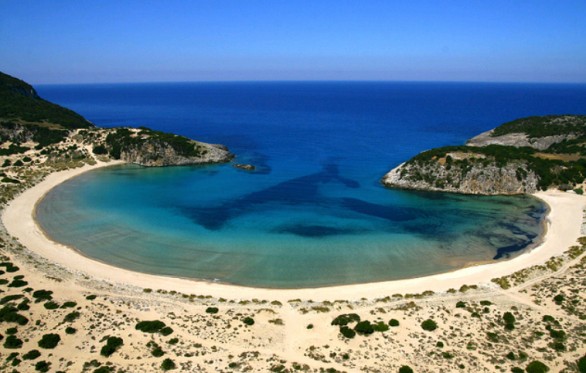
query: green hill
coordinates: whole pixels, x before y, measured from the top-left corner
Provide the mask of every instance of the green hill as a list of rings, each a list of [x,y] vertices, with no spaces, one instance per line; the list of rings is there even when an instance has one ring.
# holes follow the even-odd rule
[[[16,78],[0,72],[0,120],[7,122],[12,122],[22,124],[34,124],[48,127],[69,129],[84,128],[90,127],[93,125],[80,115],[70,110],[49,102],[40,97],[32,86]]]

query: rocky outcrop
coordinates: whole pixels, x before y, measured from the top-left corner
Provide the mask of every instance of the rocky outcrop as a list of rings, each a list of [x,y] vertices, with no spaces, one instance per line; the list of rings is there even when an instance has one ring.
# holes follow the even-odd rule
[[[515,120],[483,133],[467,141],[466,146],[455,146],[433,149],[420,154],[389,172],[383,177],[382,182],[385,186],[397,188],[489,195],[534,193],[538,190],[553,187],[569,189],[583,183],[586,176],[586,116],[574,115],[528,117]]]
[[[385,186],[404,189],[450,192],[466,194],[493,195],[509,195],[531,193],[537,192],[539,179],[533,171],[526,171],[527,165],[521,161],[508,163],[505,167],[498,167],[495,163],[485,164],[479,161],[466,164],[447,164],[438,161],[422,163],[405,163],[392,170],[383,177],[382,182]]]
[[[198,155],[187,155],[181,154],[171,146],[163,142],[154,142],[146,142],[137,146],[130,146],[120,151],[120,159],[127,162],[149,167],[188,165],[214,163],[221,163],[230,161],[234,156],[224,146],[218,145],[207,144],[194,141],[194,147],[197,148]]]
[[[128,162],[150,167],[157,166],[169,166],[227,162],[233,158],[233,154],[229,152],[227,148],[221,145],[214,145],[196,141],[185,137],[144,128],[119,128],[106,130],[107,136],[101,135],[99,140],[94,143],[94,154],[106,154],[115,159],[120,159]]]

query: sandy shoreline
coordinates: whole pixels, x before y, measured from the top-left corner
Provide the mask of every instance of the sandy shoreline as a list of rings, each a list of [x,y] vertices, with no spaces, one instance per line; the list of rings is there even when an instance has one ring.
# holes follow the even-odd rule
[[[2,220],[8,232],[32,251],[53,262],[61,265],[73,271],[83,273],[99,280],[154,289],[173,290],[189,294],[202,294],[234,299],[266,299],[286,301],[292,299],[311,299],[316,301],[342,299],[357,300],[364,297],[369,298],[383,297],[397,293],[420,293],[427,290],[439,292],[452,288],[458,288],[464,284],[486,284],[493,286],[490,279],[507,275],[524,268],[543,263],[553,256],[560,255],[576,242],[577,238],[581,236],[581,228],[586,198],[575,194],[556,191],[539,192],[534,195],[549,206],[550,210],[547,220],[547,233],[539,246],[513,259],[507,261],[469,267],[446,273],[418,278],[384,282],[305,289],[269,289],[245,287],[139,273],[119,268],[87,258],[74,250],[61,244],[49,240],[38,227],[34,219],[35,205],[49,190],[63,182],[82,173],[111,165],[121,164],[121,162],[110,162],[53,173],[42,182],[18,196],[3,211]]]

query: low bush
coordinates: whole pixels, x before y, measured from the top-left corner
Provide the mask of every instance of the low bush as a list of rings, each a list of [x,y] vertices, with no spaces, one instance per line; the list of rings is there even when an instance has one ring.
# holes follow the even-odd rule
[[[354,328],[355,331],[359,334],[363,335],[367,335],[371,334],[375,331],[373,325],[367,320],[363,320],[365,321],[358,322]]]
[[[14,335],[9,335],[5,340],[4,345],[3,343],[4,348],[9,349],[18,349],[22,347],[23,343],[23,341]]]
[[[350,314],[343,314],[336,317],[331,323],[331,325],[343,326],[348,324],[352,322],[359,322],[360,320],[360,316],[354,313]]]
[[[255,322],[253,318],[249,317],[245,317],[242,321],[243,321],[243,323],[249,326],[254,325]]]
[[[213,314],[217,314],[219,311],[220,310],[216,307],[208,307],[205,311],[206,313]]]
[[[389,330],[389,326],[385,323],[381,321],[380,321],[375,324],[373,324],[373,327],[374,331],[380,332],[384,332]]]
[[[577,362],[577,366],[580,373],[586,373],[586,354],[580,358]]]
[[[160,334],[164,336],[167,336],[173,333],[173,329],[171,327],[165,326],[160,330]]]
[[[531,361],[526,368],[526,372],[529,373],[545,373],[549,371],[550,370],[548,366],[541,362],[536,360],[537,361]]]
[[[423,321],[421,325],[422,329],[428,331],[433,331],[437,329],[437,327],[438,327],[436,322],[430,319],[426,319],[428,320]]]
[[[40,361],[35,364],[35,370],[41,372],[48,372],[50,368],[51,363],[44,361]]]
[[[38,343],[38,346],[45,349],[51,349],[55,348],[60,341],[61,339],[59,335],[54,333],[48,333],[50,334],[45,334]]]
[[[59,304],[53,301],[49,301],[44,304],[44,308],[49,309],[47,310],[51,310],[58,309],[59,308]]]
[[[44,290],[38,290],[34,292],[33,293],[32,295],[33,297],[37,303],[39,302],[52,300],[52,291]]]
[[[22,356],[23,359],[26,360],[34,360],[40,356],[41,356],[41,354],[38,350],[34,349],[32,350],[31,350]]]
[[[142,321],[136,324],[135,329],[147,333],[155,333],[160,331],[166,326],[164,322],[157,320],[153,320],[155,321]]]
[[[345,325],[340,327],[340,333],[345,337],[350,339],[355,337],[356,333],[356,332]]]
[[[118,337],[113,337],[111,336],[107,338],[106,345],[104,345],[101,349],[100,354],[105,357],[108,357],[112,355],[117,349],[123,345],[123,339]]]
[[[80,313],[78,311],[74,311],[72,312],[67,314],[64,318],[64,322],[72,322],[79,318],[80,317]]]
[[[400,325],[399,321],[396,319],[392,319],[389,321],[389,325],[392,327],[396,327]]]
[[[503,320],[505,323],[505,329],[510,330],[516,329],[515,328],[515,324],[516,320],[514,316],[511,312],[505,312],[503,316]]]
[[[176,365],[174,361],[168,358],[164,360],[161,365],[161,369],[165,371],[170,370],[176,369]]]

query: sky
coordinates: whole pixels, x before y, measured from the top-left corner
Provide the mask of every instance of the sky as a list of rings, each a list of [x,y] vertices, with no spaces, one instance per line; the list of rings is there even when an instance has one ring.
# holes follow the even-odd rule
[[[0,70],[34,84],[188,81],[293,80],[475,81],[484,82],[553,82],[586,83],[586,1],[582,0],[432,0],[428,1],[264,0],[94,0],[0,0]]]

